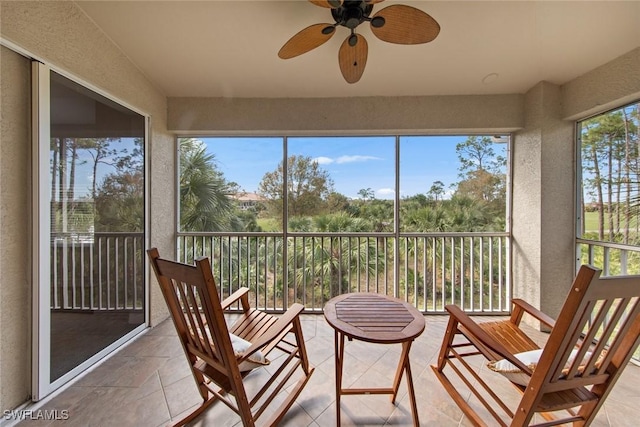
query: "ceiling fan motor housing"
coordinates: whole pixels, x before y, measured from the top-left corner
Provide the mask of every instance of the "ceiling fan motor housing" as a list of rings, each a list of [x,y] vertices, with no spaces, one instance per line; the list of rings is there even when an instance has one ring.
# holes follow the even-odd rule
[[[331,9],[331,13],[337,24],[353,30],[364,21],[369,20],[369,16],[374,6],[363,0],[345,0],[343,4],[340,7]]]

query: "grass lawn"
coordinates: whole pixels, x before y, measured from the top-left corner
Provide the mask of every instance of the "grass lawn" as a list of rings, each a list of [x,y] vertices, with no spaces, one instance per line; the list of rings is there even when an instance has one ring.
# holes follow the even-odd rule
[[[598,212],[585,212],[585,232],[598,232]],[[630,226],[634,230],[636,230],[638,223],[638,217],[632,217]],[[606,232],[608,229],[609,214],[605,212],[604,217],[604,227]],[[620,228],[622,228],[624,221],[624,217],[621,213],[620,220],[622,223]],[[616,220],[614,217],[614,223]]]
[[[257,220],[257,224],[261,227],[262,231],[266,232],[281,231],[282,225],[281,227],[281,223],[276,220],[272,218],[258,218]]]

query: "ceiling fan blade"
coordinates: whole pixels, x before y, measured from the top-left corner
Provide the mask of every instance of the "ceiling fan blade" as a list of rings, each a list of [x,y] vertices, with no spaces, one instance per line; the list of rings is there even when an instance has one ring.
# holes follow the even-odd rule
[[[307,0],[310,2],[318,6],[328,8],[337,8],[341,6],[343,2],[343,0]]]
[[[302,30],[289,39],[282,47],[278,53],[278,56],[283,59],[289,59],[307,52],[325,43],[335,34],[335,25],[322,23],[312,25]]]
[[[345,80],[349,83],[355,83],[360,80],[365,68],[368,54],[368,45],[366,40],[361,34],[352,34],[345,39],[339,50],[339,66]]]
[[[414,7],[403,5],[392,5],[378,11],[372,18],[371,23],[371,31],[380,39],[387,42],[399,44],[418,44],[430,42],[436,38],[440,31],[440,25],[428,14]],[[379,20],[380,16],[384,21]]]

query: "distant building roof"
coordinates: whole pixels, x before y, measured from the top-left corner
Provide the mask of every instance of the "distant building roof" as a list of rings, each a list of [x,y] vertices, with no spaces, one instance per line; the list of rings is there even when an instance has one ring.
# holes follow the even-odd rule
[[[239,201],[243,201],[258,202],[266,201],[267,199],[260,195],[256,193],[252,193],[244,192],[242,193],[238,193],[234,195],[230,196],[233,198]]]

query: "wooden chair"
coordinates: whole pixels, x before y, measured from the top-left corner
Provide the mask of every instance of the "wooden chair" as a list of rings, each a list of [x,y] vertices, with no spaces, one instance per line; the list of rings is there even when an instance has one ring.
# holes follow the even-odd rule
[[[485,418],[494,417],[490,425],[521,426],[540,421],[539,426],[549,426],[566,423],[583,426],[591,423],[640,342],[640,276],[600,277],[600,270],[582,265],[577,275],[556,321],[520,299],[514,299],[512,315],[508,320],[476,323],[455,305],[446,306],[450,316],[437,364],[432,366],[434,372],[452,398],[474,425],[487,425],[478,412],[483,412]],[[504,374],[523,395],[514,411],[500,397],[495,382],[499,380],[494,372],[485,372],[481,376],[474,366],[479,354],[485,357],[494,369],[509,362],[514,366]],[[520,327],[521,319],[526,312],[552,329],[536,364],[524,362],[528,351],[541,349]],[[477,408],[485,407],[477,412],[457,388],[462,386],[456,378],[456,385],[446,376],[446,372],[455,373],[472,394],[471,398]],[[535,413],[539,413],[543,420],[533,418]]]
[[[300,366],[301,375],[280,406],[272,412],[268,411],[269,418],[263,425],[275,426],[284,416],[304,387],[314,370],[308,362],[299,316],[304,306],[295,303],[280,318],[249,307],[248,288],[240,289],[221,302],[208,258],[198,258],[193,266],[160,258],[157,248],[151,248],[147,252],[159,283],[203,401],[202,405],[174,425],[183,425],[193,420],[214,402],[221,401],[238,414],[244,426],[253,426],[276,396],[295,379],[293,375]],[[250,371],[251,365],[260,365],[260,361],[252,363],[258,354],[267,359],[274,349],[279,350],[278,358],[268,370],[272,373],[256,393],[247,393],[243,379]],[[223,311],[239,301],[242,312],[230,328],[227,325]],[[243,350],[233,346],[242,340],[247,348]],[[235,403],[229,396],[235,397]]]

